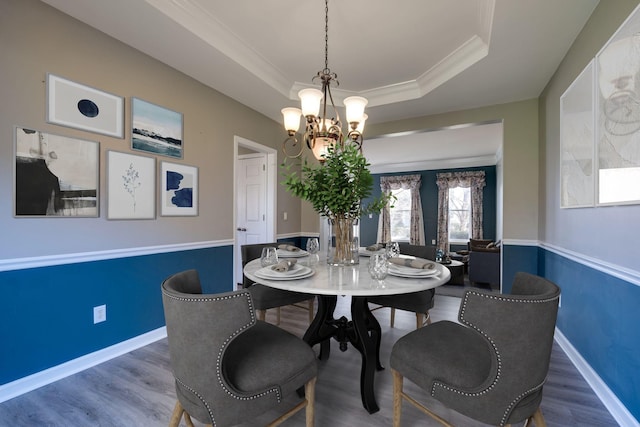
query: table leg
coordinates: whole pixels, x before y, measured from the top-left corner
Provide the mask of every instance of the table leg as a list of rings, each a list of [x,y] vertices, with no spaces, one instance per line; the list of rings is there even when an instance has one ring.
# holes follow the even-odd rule
[[[328,358],[330,354],[330,340],[336,333],[336,329],[332,324],[334,320],[333,315],[337,302],[337,296],[332,296],[318,295],[318,307],[316,315],[311,324],[303,336],[303,340],[312,347],[319,343],[321,347],[320,350],[319,359],[323,360]]]
[[[374,392],[375,369],[383,369],[379,360],[379,351],[381,336],[381,329],[379,324],[368,308],[367,297],[354,297],[352,299],[352,322],[355,335],[351,340],[352,344],[360,351],[362,358],[361,376],[360,383],[362,404],[369,413],[374,413],[379,411]]]

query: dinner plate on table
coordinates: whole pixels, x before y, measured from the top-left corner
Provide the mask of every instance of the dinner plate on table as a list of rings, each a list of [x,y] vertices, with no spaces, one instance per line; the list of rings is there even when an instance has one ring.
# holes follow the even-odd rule
[[[415,268],[393,264],[389,264],[388,273],[395,276],[407,278],[426,278],[434,276],[439,273],[439,269],[425,269]]]
[[[312,276],[314,274],[314,270],[306,266],[295,264],[287,271],[283,272],[279,272],[272,269],[273,266],[264,267],[258,270],[254,273],[256,277],[268,280],[293,280],[305,278]]]
[[[304,250],[294,251],[290,251],[282,249],[277,249],[277,254],[279,258],[296,258],[308,256],[309,254],[308,252]]]
[[[365,247],[360,247],[359,250],[359,255],[362,256],[369,257],[375,254],[384,254],[385,252],[385,248],[382,248],[376,251],[370,251]]]

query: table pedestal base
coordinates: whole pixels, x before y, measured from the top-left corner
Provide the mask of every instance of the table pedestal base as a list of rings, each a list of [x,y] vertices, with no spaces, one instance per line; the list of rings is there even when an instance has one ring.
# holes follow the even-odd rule
[[[369,413],[380,411],[374,396],[374,383],[375,371],[384,369],[380,362],[379,354],[381,338],[381,328],[378,322],[369,309],[366,297],[353,296],[351,306],[352,321],[343,316],[339,319],[333,319],[334,311],[337,304],[337,296],[318,295],[318,310],[313,321],[302,339],[311,346],[321,344],[319,358],[323,360],[328,358],[330,353],[330,339],[334,338],[339,342],[341,351],[346,351],[349,342],[361,353],[362,361],[360,384],[362,404]]]

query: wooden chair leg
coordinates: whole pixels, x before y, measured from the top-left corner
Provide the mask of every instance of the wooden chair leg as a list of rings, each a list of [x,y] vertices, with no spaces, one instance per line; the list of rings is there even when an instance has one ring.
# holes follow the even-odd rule
[[[403,378],[401,374],[397,371],[395,369],[391,369],[393,380],[393,427],[400,427],[401,419],[402,394],[403,384]]]
[[[314,303],[315,299],[311,299],[308,301],[308,305],[309,315],[308,313],[309,320],[309,324],[311,324],[313,320],[314,316]]]
[[[420,313],[416,313],[416,329],[417,329],[421,328],[424,324],[424,314]]]
[[[305,397],[307,402],[306,411],[306,427],[314,427],[315,413],[315,386],[317,377],[315,377],[305,384]]]
[[[266,317],[266,310],[256,310],[256,313],[258,320],[265,321]]]
[[[539,406],[532,416],[528,418],[526,425],[530,425],[531,420],[535,425],[537,427],[546,427],[546,422],[542,414],[540,407]]]
[[[178,427],[181,419],[184,412],[184,410],[182,406],[179,401],[177,401],[169,423],[169,427]]]
[[[390,318],[390,327],[392,328],[394,327],[395,319],[395,315],[396,309],[392,307],[391,309]]]
[[[191,419],[190,415],[186,412],[182,406],[179,401],[177,401],[169,423],[169,427],[178,427],[182,418],[184,417],[185,422],[188,427],[195,427]]]

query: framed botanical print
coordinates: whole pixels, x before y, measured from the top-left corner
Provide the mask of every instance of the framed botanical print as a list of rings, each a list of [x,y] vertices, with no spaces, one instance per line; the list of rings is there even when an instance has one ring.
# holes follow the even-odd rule
[[[156,163],[155,158],[113,151],[107,151],[107,219],[155,219],[155,207]]]

